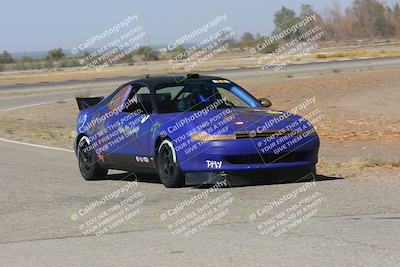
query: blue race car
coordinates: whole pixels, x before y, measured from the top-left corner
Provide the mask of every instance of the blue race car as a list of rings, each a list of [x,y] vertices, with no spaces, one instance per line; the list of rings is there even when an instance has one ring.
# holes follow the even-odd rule
[[[315,174],[315,166],[318,160],[319,138],[313,127],[306,119],[294,114],[270,110],[271,102],[264,98],[259,100],[235,83],[223,78],[191,74],[186,77],[148,77],[123,84],[107,97],[76,98],[80,110],[77,120],[77,136],[74,146],[78,159],[80,171],[85,180],[104,179],[109,169],[115,169],[142,173],[147,172],[157,173],[165,187],[178,187],[187,184],[211,183],[235,175],[261,174],[266,180],[272,172],[288,170],[299,178],[310,173]]]

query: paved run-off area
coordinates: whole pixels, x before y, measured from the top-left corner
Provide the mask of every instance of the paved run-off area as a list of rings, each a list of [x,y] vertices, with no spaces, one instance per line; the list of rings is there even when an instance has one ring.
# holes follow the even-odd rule
[[[219,189],[219,194],[229,192],[234,199],[226,215],[197,233],[187,237],[173,234],[159,216],[182,202],[207,190],[190,188],[168,189],[148,177],[139,182],[134,190],[142,193],[145,198],[139,214],[100,237],[84,235],[71,217],[84,207],[126,185],[126,181],[113,180],[86,182],[81,179],[73,153],[0,142],[1,155],[0,168],[1,175],[0,205],[0,266],[144,266],[165,265],[186,266],[190,265],[225,266],[322,266],[396,266],[399,261],[400,215],[399,197],[400,183],[372,182],[321,176],[308,193],[319,193],[323,201],[318,207],[315,215],[283,234],[276,237],[272,234],[262,235],[255,226],[262,221],[262,216],[251,222],[249,215],[271,202],[294,191],[306,183],[288,184],[279,184],[226,188]],[[293,199],[284,204],[289,206],[297,201]]]

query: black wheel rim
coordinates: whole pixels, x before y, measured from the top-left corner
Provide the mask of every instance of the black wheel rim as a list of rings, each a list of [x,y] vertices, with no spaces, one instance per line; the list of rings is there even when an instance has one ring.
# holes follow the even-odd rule
[[[89,146],[83,139],[79,144],[78,152],[79,164],[80,171],[81,171],[83,175],[86,175],[90,170],[91,164],[90,155]]]
[[[173,158],[173,154],[171,148],[165,146],[163,149],[161,156],[161,164],[160,168],[164,177],[166,178],[170,178],[174,175],[175,165]]]

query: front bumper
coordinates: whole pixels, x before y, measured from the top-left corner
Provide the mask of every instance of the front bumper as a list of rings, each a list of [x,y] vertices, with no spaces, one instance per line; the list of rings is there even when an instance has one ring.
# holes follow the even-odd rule
[[[299,167],[309,165],[315,165],[318,161],[319,140],[318,135],[314,134],[303,138],[299,141],[295,136],[282,142],[276,140],[269,140],[262,138],[255,138],[238,140],[212,141],[204,143],[199,142],[195,143],[190,147],[186,147],[178,150],[177,155],[181,170],[185,172],[219,172],[242,171],[284,168]]]

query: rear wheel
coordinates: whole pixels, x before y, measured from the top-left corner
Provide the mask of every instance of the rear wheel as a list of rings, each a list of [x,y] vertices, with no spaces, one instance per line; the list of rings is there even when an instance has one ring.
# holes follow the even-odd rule
[[[78,146],[78,157],[79,167],[81,174],[85,180],[96,180],[104,178],[107,174],[108,170],[101,168],[97,161],[96,156],[92,149],[90,147],[90,143],[88,138],[85,136],[80,139]]]
[[[184,173],[180,170],[178,162],[177,163],[176,153],[172,143],[170,140],[164,140],[161,144],[158,150],[157,164],[158,172],[161,182],[168,188],[180,187],[184,185]]]

